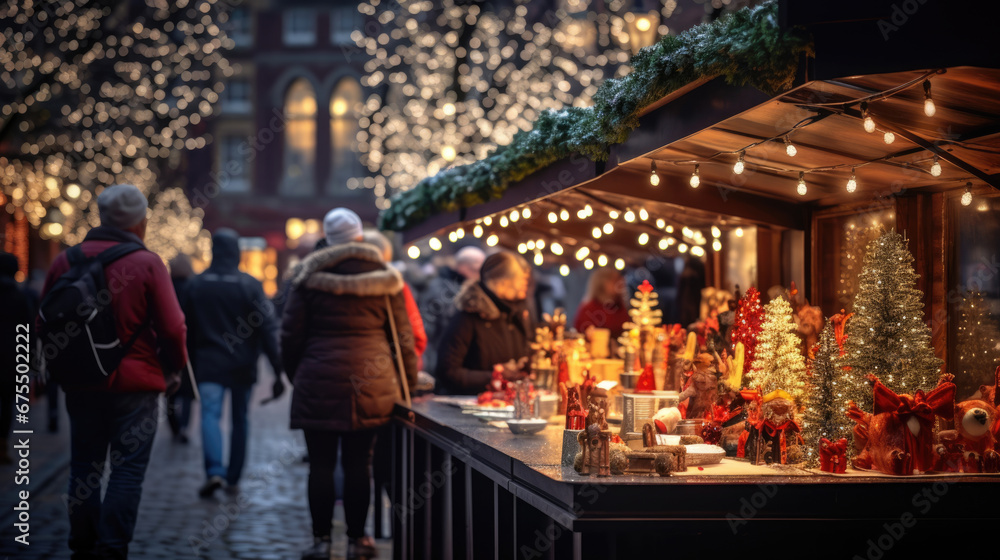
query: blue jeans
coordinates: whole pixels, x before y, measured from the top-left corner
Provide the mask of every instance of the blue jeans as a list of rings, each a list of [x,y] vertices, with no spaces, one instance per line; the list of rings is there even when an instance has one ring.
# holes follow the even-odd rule
[[[238,484],[245,461],[248,430],[247,416],[252,389],[252,385],[236,385],[229,387],[216,383],[198,383],[201,400],[201,430],[205,469],[207,478],[215,476],[223,477],[230,486]],[[223,444],[220,424],[225,395],[227,388],[231,394],[231,406],[232,428],[230,442],[230,454],[228,468],[223,463]]]
[[[149,460],[158,421],[158,393],[151,392],[124,394],[67,392],[66,403],[71,425],[71,452],[70,477],[67,501],[70,524],[69,548],[74,551],[74,558],[98,557],[107,558],[127,558],[128,546],[132,539],[142,490],[142,484]],[[101,479],[108,460],[111,469],[103,503],[101,499]]]

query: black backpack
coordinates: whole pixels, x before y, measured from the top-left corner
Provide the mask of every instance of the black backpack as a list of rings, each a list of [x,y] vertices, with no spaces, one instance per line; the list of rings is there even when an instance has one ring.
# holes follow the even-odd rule
[[[114,293],[107,286],[104,269],[111,263],[133,252],[144,249],[143,245],[133,242],[122,242],[90,258],[84,255],[79,245],[66,250],[70,269],[58,278],[40,303],[39,316],[41,320],[40,334],[47,366],[54,381],[64,386],[77,387],[98,385],[104,382],[117,367],[143,330],[150,324],[149,315],[124,345],[117,335],[115,316],[110,304]]]

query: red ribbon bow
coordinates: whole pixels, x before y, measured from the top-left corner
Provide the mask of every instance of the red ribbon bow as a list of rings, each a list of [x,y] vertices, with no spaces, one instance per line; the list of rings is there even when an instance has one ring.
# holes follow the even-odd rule
[[[876,381],[874,388],[874,414],[891,413],[904,422],[909,416],[914,415],[927,420],[933,420],[934,414],[948,419],[954,417],[954,402],[956,387],[953,383],[943,383],[925,395],[922,390],[918,390],[915,395],[898,395],[883,385],[880,381]]]

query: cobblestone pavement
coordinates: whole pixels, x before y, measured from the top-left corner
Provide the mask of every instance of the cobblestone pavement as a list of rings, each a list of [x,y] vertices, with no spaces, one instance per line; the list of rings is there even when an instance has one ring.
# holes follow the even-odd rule
[[[134,539],[130,549],[130,559],[297,559],[312,540],[306,493],[307,464],[301,461],[305,448],[301,432],[288,430],[289,394],[263,407],[257,404],[270,391],[269,375],[265,374],[253,397],[248,458],[239,492],[231,495],[220,491],[211,499],[199,499],[197,491],[204,481],[197,410],[192,416],[191,441],[188,445],[174,443],[162,414],[146,479]],[[70,554],[66,544],[68,521],[62,496],[66,492],[68,469],[63,467],[46,488],[32,487],[29,547],[16,543],[11,509],[16,502],[12,490],[13,468],[2,467],[3,504],[0,513],[0,558],[35,559],[68,559]],[[64,423],[60,435],[33,441],[33,446],[48,447],[33,457],[32,469],[40,469],[43,464],[66,465],[68,423]],[[346,548],[342,509],[338,503],[335,516],[333,558],[341,558]],[[391,558],[391,540],[379,541],[380,558]]]

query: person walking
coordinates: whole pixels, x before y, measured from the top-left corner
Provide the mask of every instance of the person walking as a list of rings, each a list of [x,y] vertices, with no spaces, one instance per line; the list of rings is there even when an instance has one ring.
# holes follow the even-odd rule
[[[167,420],[175,442],[183,444],[188,444],[189,440],[187,433],[194,397],[194,391],[189,376],[185,375],[181,380],[181,384],[177,392],[167,397]],[[171,280],[175,291],[183,309],[185,298],[187,282],[194,274],[190,258],[187,254],[180,253],[169,261]],[[188,355],[194,354],[191,347],[192,338],[188,336]]]
[[[0,251],[0,309],[4,309],[0,322],[5,336],[8,342],[0,345],[0,371],[9,372],[13,379],[5,379],[0,388],[0,445],[0,464],[8,464],[12,462],[9,452],[8,439],[13,421],[15,398],[15,385],[26,385],[30,376],[30,363],[17,361],[16,344],[20,342],[27,344],[35,339],[30,329],[32,316],[30,300],[14,278],[20,267],[16,255]]]
[[[39,324],[50,371],[63,385],[70,422],[70,469],[68,493],[65,497],[70,521],[69,546],[75,559],[104,558],[127,559],[158,419],[158,397],[167,387],[163,371],[178,371],[187,363],[185,321],[164,263],[158,255],[145,249],[147,199],[136,186],[123,184],[105,188],[96,198],[101,225],[90,230],[82,243],[61,253],[50,268],[42,291]],[[105,360],[106,350],[89,345],[85,356],[93,353],[95,361],[92,365],[81,360],[67,365],[59,356],[89,343],[80,333],[80,321],[54,333],[61,296],[70,294],[61,278],[85,273],[96,279],[102,268],[90,263],[101,263],[107,287],[96,294],[98,303],[111,297],[106,309],[94,308],[93,318],[108,312],[116,332],[120,361]],[[110,473],[104,493],[91,485],[103,476],[106,461],[110,463]],[[87,324],[87,332],[93,335],[100,326]],[[106,265],[112,254],[119,257]]]
[[[434,372],[437,366],[438,355],[437,351],[447,326],[457,310],[453,302],[465,282],[479,280],[479,272],[486,257],[482,249],[474,246],[465,246],[454,255],[454,267],[445,266],[440,269],[438,275],[431,279],[419,297],[418,302],[428,340],[427,349],[423,357],[423,362],[427,371]]]
[[[456,297],[454,304],[459,311],[452,319],[441,340],[436,375],[438,387],[448,394],[474,394],[485,390],[491,379],[495,365],[503,365],[505,378],[518,379],[531,351],[530,343],[534,334],[528,306],[526,302],[530,280],[530,269],[526,261],[514,253],[503,251],[487,257],[482,266],[479,281],[468,281]]]
[[[185,286],[184,305],[190,330],[192,361],[201,401],[201,431],[206,481],[199,491],[200,497],[210,497],[216,490],[225,488],[231,493],[237,492],[245,460],[248,436],[248,411],[252,389],[258,378],[258,359],[263,349],[275,374],[272,393],[276,399],[284,392],[284,386],[273,309],[259,281],[239,270],[240,254],[237,232],[223,227],[212,235],[212,263],[206,271],[189,280]],[[223,406],[227,390],[231,399],[231,416],[230,451],[228,465],[224,463],[222,434],[220,426]]]
[[[333,512],[335,500],[334,473],[339,445],[344,475],[344,506],[348,538],[347,559],[368,559],[376,555],[373,539],[363,532],[371,499],[371,462],[376,428],[387,424],[401,392],[401,374],[411,386],[416,384],[417,371],[412,330],[407,315],[401,274],[384,262],[382,253],[372,245],[362,243],[362,223],[356,213],[344,208],[335,208],[324,217],[324,233],[329,246],[313,252],[303,260],[292,281],[282,321],[281,346],[285,369],[292,382],[291,429],[303,429],[309,457],[308,495],[314,542],[301,558],[326,560],[330,557]],[[400,360],[404,371],[396,369]]]

